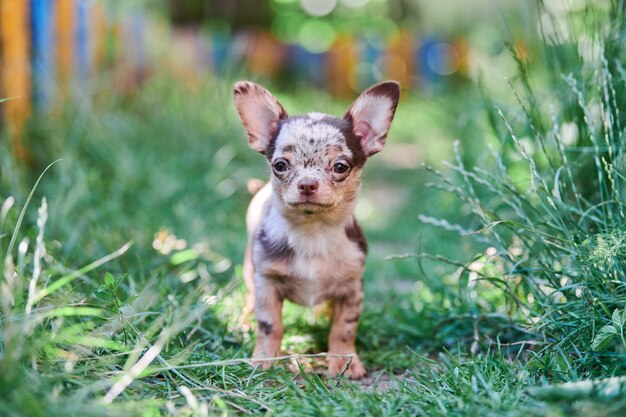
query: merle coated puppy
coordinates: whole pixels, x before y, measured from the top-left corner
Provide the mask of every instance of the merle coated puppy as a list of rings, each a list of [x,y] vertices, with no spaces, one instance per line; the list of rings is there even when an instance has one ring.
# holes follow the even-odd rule
[[[242,81],[234,85],[235,104],[252,148],[265,155],[272,171],[270,183],[257,192],[249,207],[247,216],[248,244],[244,262],[244,275],[248,291],[247,308],[255,314],[258,323],[253,358],[259,359],[279,356],[283,331],[281,312],[284,298],[305,306],[312,306],[328,300],[332,303],[332,324],[328,344],[328,353],[345,356],[329,356],[328,364],[329,376],[339,375],[349,365],[345,375],[357,380],[367,373],[355,351],[355,338],[364,295],[362,281],[367,245],[354,213],[360,188],[361,172],[367,158],[382,150],[399,99],[400,89],[398,83],[392,81],[382,82],[367,89],[356,99],[342,118],[315,112],[291,117],[269,91],[252,82]]]

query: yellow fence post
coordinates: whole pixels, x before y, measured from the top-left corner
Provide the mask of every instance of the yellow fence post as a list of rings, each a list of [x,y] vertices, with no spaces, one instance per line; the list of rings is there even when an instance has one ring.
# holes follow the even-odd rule
[[[94,74],[98,74],[98,71],[101,70],[104,64],[106,55],[106,48],[105,46],[107,33],[106,18],[106,12],[103,4],[97,3],[91,6],[90,23],[92,27],[92,34],[93,38],[92,45],[92,58],[94,69]]]
[[[397,35],[390,40],[388,47],[386,63],[386,77],[397,80],[403,87],[412,87],[413,83],[414,73],[413,63],[414,49],[412,34],[408,31],[404,30],[400,30]]]
[[[1,0],[0,5],[0,41],[2,53],[0,64],[0,73],[2,93],[2,98],[10,98],[0,105],[3,109],[12,140],[13,152],[18,159],[28,156],[22,140],[23,126],[31,110],[30,63],[29,59],[28,2],[24,0]]]
[[[76,14],[76,4],[75,0],[58,0],[57,3],[55,20],[56,22],[56,58],[59,92],[59,100],[64,101],[67,97],[68,91],[70,87],[70,79],[72,74],[74,53],[76,25],[75,12]]]
[[[285,46],[281,43],[267,30],[257,30],[251,34],[252,41],[248,46],[246,53],[248,65],[252,73],[260,75],[267,78],[276,78],[284,62],[285,54]]]
[[[346,98],[351,97],[354,93],[354,85],[349,82],[354,69],[359,61],[356,42],[352,37],[344,36],[340,36],[334,43],[331,48],[327,53],[327,64],[329,84],[329,88],[331,93],[339,97]]]

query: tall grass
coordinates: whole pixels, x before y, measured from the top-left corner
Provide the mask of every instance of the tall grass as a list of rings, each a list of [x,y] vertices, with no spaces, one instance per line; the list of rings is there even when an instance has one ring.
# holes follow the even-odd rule
[[[244,355],[232,346],[242,346],[241,336],[233,335],[216,312],[216,304],[239,283],[225,285],[223,277],[233,273],[232,261],[220,253],[240,251],[239,239],[224,240],[226,233],[234,233],[229,212],[243,224],[243,205],[238,213],[239,198],[247,198],[243,184],[250,175],[240,170],[245,164],[231,160],[236,149],[228,133],[213,136],[213,140],[201,136],[223,128],[224,113],[207,117],[208,111],[221,108],[200,94],[193,96],[196,103],[179,103],[185,93],[157,80],[132,101],[146,112],[132,111],[118,102],[102,103],[98,110],[72,105],[51,117],[40,114],[28,133],[29,142],[41,140],[33,149],[34,171],[43,171],[50,156],[64,158],[46,170],[39,179],[13,159],[0,142],[0,190],[11,193],[0,196],[0,416],[109,415],[209,415],[225,409],[263,408],[261,401],[238,390],[245,375],[248,385],[256,382],[245,362],[230,360]],[[197,223],[212,209],[221,211],[221,222]],[[169,109],[163,109],[153,95],[168,99]],[[217,152],[229,165],[231,172],[223,171],[224,162],[212,158]],[[206,144],[203,152],[189,146],[189,141]],[[228,199],[235,191],[238,178],[243,191]],[[221,169],[209,169],[214,162]],[[39,210],[31,204],[40,201]],[[219,94],[216,100],[227,100]]]
[[[77,270],[69,270],[54,260],[45,248],[44,232],[48,215],[48,206],[44,197],[38,210],[36,240],[33,248],[19,226],[28,205],[23,208],[19,216],[14,216],[14,198],[3,200],[0,224],[9,229],[14,224],[10,242],[20,240],[16,248],[6,243],[8,234],[1,234],[3,272],[0,302],[0,415],[5,416],[154,416],[162,413],[204,416],[226,409],[265,408],[262,402],[236,389],[243,384],[239,378],[245,374],[249,385],[255,380],[244,360],[214,361],[216,349],[206,350],[219,337],[220,325],[209,309],[222,295],[212,293],[208,277],[200,277],[194,291],[182,289],[164,300],[159,293],[158,284],[153,278],[137,295],[126,296],[121,284],[125,276],[115,277],[108,272],[96,273],[116,258],[127,255],[130,245],[126,244],[116,251]],[[95,276],[102,276],[102,284],[89,291],[89,285],[74,285],[76,281],[88,281]],[[178,271],[189,277],[189,268]],[[227,365],[229,375],[221,373]]]
[[[542,75],[547,85],[533,85],[533,67],[516,55],[519,75],[510,83],[518,106],[499,105],[486,98],[491,126],[498,143],[484,146],[491,156],[475,167],[466,166],[457,143],[455,163],[448,164],[453,175],[436,174],[441,178],[432,186],[459,197],[463,206],[472,210],[474,233],[465,231],[469,228],[422,216],[423,221],[460,231],[463,236],[475,239],[486,249],[466,271],[471,281],[498,288],[507,296],[506,310],[510,316],[523,322],[538,339],[528,345],[533,347],[529,365],[539,376],[554,381],[621,374],[626,370],[624,334],[626,291],[626,161],[625,157],[626,121],[624,107],[626,95],[626,73],[623,66],[624,4],[618,1],[605,5],[589,2],[583,10],[554,9],[539,5],[543,46],[535,58],[547,62]]]

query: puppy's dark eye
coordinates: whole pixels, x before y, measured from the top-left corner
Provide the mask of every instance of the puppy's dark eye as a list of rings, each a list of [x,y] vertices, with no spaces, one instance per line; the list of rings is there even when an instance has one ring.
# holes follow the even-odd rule
[[[349,166],[343,163],[340,162],[336,162],[333,167],[333,171],[340,174],[348,172]]]
[[[288,166],[286,162],[282,160],[279,160],[273,164],[273,168],[276,173],[283,173],[287,171],[288,170]]]

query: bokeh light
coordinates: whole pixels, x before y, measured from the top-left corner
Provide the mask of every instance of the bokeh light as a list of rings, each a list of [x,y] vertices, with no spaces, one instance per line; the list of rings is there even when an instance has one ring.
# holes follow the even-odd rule
[[[459,67],[460,56],[457,50],[450,43],[441,42],[432,46],[427,53],[427,63],[432,71],[440,75],[450,75],[456,72]]]
[[[340,0],[340,3],[345,6],[351,8],[356,9],[364,6],[370,1],[368,0]]]
[[[302,46],[310,52],[319,53],[327,51],[332,45],[336,37],[336,32],[334,27],[327,21],[315,19],[309,19],[300,28],[298,35],[298,40]]]
[[[337,0],[300,0],[301,8],[307,13],[312,16],[319,17],[327,15],[333,11],[337,5]]]

